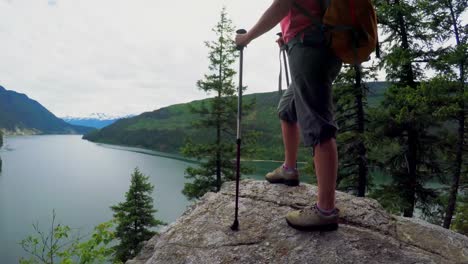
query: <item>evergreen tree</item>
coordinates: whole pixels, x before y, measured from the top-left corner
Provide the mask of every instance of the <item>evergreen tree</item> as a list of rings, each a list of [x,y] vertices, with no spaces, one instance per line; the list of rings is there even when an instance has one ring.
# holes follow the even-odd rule
[[[448,155],[453,158],[447,171],[451,176],[450,187],[443,225],[445,228],[449,228],[456,208],[457,200],[463,169],[467,144],[466,125],[468,112],[466,106],[466,95],[467,91],[465,90],[466,76],[465,70],[468,62],[468,35],[467,28],[462,26],[461,16],[466,10],[468,2],[464,1],[442,0],[444,1],[426,1],[426,15],[431,18],[433,22],[432,26],[440,32],[441,39],[446,40],[450,38],[455,40],[455,46],[451,45],[440,50],[438,58],[430,64],[443,75],[446,80],[446,86],[453,87],[453,83],[457,83],[455,89],[447,89],[447,94],[453,97],[452,104],[447,103],[445,107],[447,113],[446,118],[447,121],[456,123],[457,129],[455,146],[455,152],[452,148],[448,150]]]
[[[376,0],[375,3],[377,9],[379,26],[382,30],[384,38],[381,39],[380,44],[383,50],[381,58],[381,65],[385,70],[387,74],[387,80],[394,82],[397,86],[402,87],[408,86],[414,88],[417,86],[418,82],[424,78],[423,69],[424,64],[430,61],[435,55],[434,45],[440,36],[439,32],[432,27],[433,21],[425,13],[426,9],[425,0]]]
[[[434,223],[442,225],[449,229],[457,203],[457,198],[463,178],[464,165],[466,165],[466,135],[467,112],[466,107],[466,93],[465,89],[466,77],[465,71],[467,62],[467,27],[461,24],[461,14],[466,12],[467,1],[454,1],[450,0],[436,1],[421,0],[417,2],[429,24],[430,29],[436,37],[434,44],[438,48],[433,51],[432,56],[426,58],[429,66],[440,74],[432,82],[440,86],[438,90],[443,100],[440,105],[434,106],[437,117],[447,129],[440,130],[439,134],[443,136],[440,143],[442,147],[440,158],[444,177],[440,180],[451,187],[438,199],[438,204],[433,206],[435,215],[430,216]]]
[[[337,183],[339,189],[356,192],[359,197],[364,197],[369,183],[368,175],[369,173],[366,140],[367,125],[368,121],[366,116],[367,108],[367,96],[369,89],[363,81],[368,77],[375,77],[373,71],[375,67],[369,69],[361,68],[358,76],[356,74],[356,67],[346,66],[345,70],[341,72],[337,79],[337,84],[334,93],[336,109],[336,116],[337,123],[340,128],[340,132],[337,139],[341,158]],[[356,77],[362,79],[360,85],[357,84]]]
[[[204,43],[209,50],[209,74],[205,75],[203,80],[197,82],[198,88],[210,94],[216,95],[210,101],[199,108],[193,108],[192,112],[199,114],[201,118],[193,124],[197,128],[203,128],[207,131],[206,142],[193,142],[189,139],[181,151],[185,156],[197,159],[201,163],[196,167],[189,167],[186,171],[186,178],[192,180],[184,185],[183,193],[190,199],[198,198],[210,191],[219,191],[223,182],[234,179],[235,165],[233,161],[235,157],[235,136],[237,105],[236,88],[233,78],[237,72],[233,69],[238,54],[233,39],[234,28],[224,7],[221,12],[220,19],[212,31],[218,36],[216,40]],[[248,155],[251,151],[251,144],[243,146],[243,153]],[[252,105],[243,104],[244,110],[252,107]]]
[[[381,107],[372,112],[372,127],[374,142],[373,155],[377,161],[377,165],[385,172],[393,177],[393,182],[375,191],[373,197],[377,198],[385,207],[395,213],[402,212],[405,217],[412,217],[417,202],[424,212],[430,212],[429,208],[439,194],[435,190],[427,187],[427,182],[436,178],[441,172],[439,160],[440,144],[440,134],[436,133],[441,129],[442,123],[434,113],[434,109],[440,104],[440,86],[431,82],[424,82],[414,88],[393,86],[389,88]]]
[[[436,150],[432,146],[438,143],[437,135],[433,135],[430,131],[439,125],[433,119],[429,101],[437,101],[430,86],[419,83],[424,80],[423,68],[425,64],[435,57],[434,44],[438,37],[437,31],[431,26],[432,20],[424,14],[424,0],[377,0],[376,5],[379,16],[379,22],[385,37],[381,43],[383,49],[382,64],[387,73],[387,79],[393,82],[393,85],[386,94],[385,102],[380,110],[376,111],[374,131],[379,131],[376,144],[381,146],[379,155],[381,168],[393,176],[393,183],[374,194],[381,197],[391,197],[399,199],[399,203],[390,202],[390,204],[399,204],[399,210],[407,217],[412,217],[417,202],[425,204],[436,195],[432,190],[426,188],[426,183],[438,169]],[[434,98],[424,98],[429,95]],[[382,201],[385,205],[389,202]]]
[[[142,247],[142,242],[150,239],[156,232],[149,229],[157,226],[164,225],[162,221],[155,219],[153,214],[158,211],[153,208],[153,200],[151,196],[154,186],[148,181],[149,177],[143,175],[136,167],[131,177],[131,182],[129,190],[125,195],[126,201],[110,207],[114,213],[114,217],[117,223],[115,235],[120,243],[114,247],[116,260],[124,262],[136,256]]]
[[[461,196],[460,202],[457,206],[456,215],[455,213],[454,221],[452,225],[453,230],[465,235],[468,236],[468,197],[466,194],[465,196]]]

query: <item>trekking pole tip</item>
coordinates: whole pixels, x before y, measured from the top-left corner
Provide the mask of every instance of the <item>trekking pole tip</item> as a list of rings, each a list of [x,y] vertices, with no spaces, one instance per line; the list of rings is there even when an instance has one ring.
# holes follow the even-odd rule
[[[236,219],[231,227],[231,230],[236,231],[240,230],[239,229],[239,223],[237,219]]]

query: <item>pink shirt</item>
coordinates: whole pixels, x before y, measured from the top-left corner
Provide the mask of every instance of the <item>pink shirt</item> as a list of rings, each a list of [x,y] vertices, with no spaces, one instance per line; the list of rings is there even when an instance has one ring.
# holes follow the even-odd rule
[[[287,16],[283,18],[283,19],[280,23],[281,28],[283,35],[283,39],[286,44],[292,39],[299,33],[304,30],[312,24],[311,19],[304,15],[299,10],[292,6]],[[320,17],[320,6],[317,0],[297,0],[296,3],[308,10],[311,15],[315,16]]]

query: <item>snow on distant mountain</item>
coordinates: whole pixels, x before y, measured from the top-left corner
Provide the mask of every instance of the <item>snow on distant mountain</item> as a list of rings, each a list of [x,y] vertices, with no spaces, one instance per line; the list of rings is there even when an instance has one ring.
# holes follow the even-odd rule
[[[112,124],[118,120],[120,119],[129,118],[134,116],[136,115],[115,116],[102,113],[93,113],[89,115],[84,117],[74,117],[70,116],[62,117],[62,119],[66,122],[70,124],[77,125],[92,127],[99,129]]]
[[[136,115],[125,115],[121,116],[117,115],[113,115],[102,113],[91,113],[91,114],[84,116],[78,116],[80,117],[74,116],[70,116],[60,117],[63,119],[74,119],[78,120],[87,119],[106,120],[118,119],[130,117],[134,116]]]

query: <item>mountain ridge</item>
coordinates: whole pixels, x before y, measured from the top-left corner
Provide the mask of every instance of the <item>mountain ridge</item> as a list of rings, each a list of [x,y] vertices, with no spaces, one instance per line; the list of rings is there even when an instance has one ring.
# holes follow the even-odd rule
[[[71,125],[60,119],[51,112],[36,100],[30,98],[25,94],[9,90],[2,86],[0,86],[0,129],[7,135],[55,134],[84,134],[89,132],[94,129],[89,127]]]

